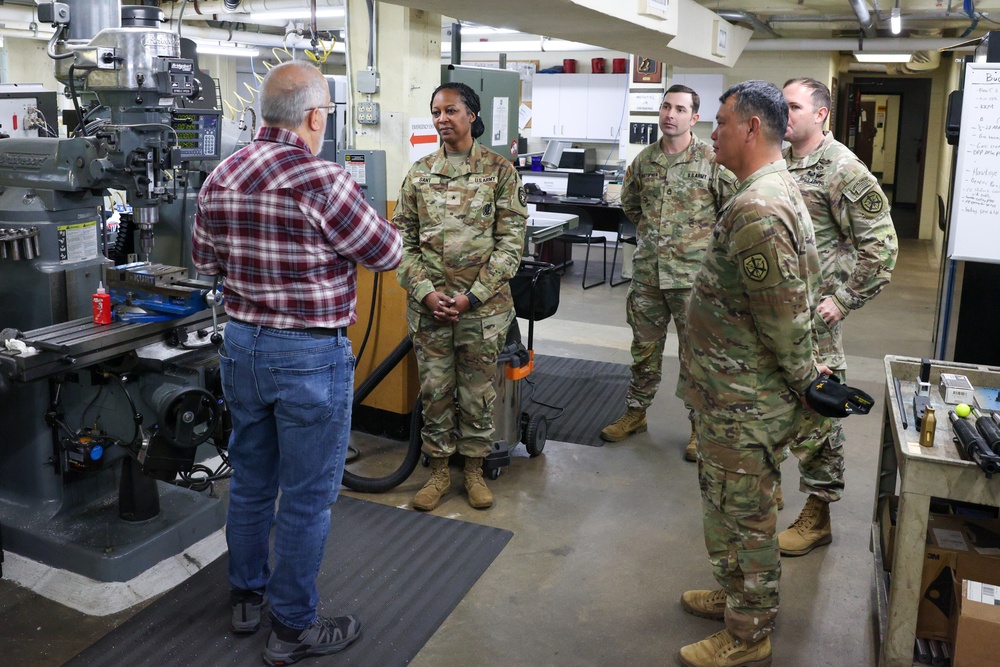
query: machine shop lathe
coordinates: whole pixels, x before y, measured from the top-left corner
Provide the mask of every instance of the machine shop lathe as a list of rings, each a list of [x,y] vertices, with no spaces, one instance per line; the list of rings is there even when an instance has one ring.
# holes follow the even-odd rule
[[[0,137],[0,335],[11,343],[0,354],[0,522],[5,550],[102,581],[127,581],[220,528],[226,519],[223,504],[213,493],[187,488],[175,478],[193,467],[199,445],[225,447],[229,431],[218,371],[218,292],[212,284],[189,278],[185,250],[198,175],[220,157],[222,115],[214,109],[214,87],[203,85],[191,44],[161,27],[163,11],[149,6],[122,6],[120,0],[69,0],[39,4],[39,21],[56,26],[47,51],[73,105],[66,139],[57,136],[55,94],[34,89],[16,95],[33,97],[32,116],[39,135]],[[130,211],[112,247],[104,228],[104,200],[110,190],[124,192]],[[100,280],[109,287],[118,317],[111,325],[94,324],[90,300]]]

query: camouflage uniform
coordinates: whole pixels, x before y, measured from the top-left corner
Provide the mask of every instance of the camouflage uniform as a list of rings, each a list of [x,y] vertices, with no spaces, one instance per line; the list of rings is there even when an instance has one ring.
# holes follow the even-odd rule
[[[433,458],[449,456],[457,450],[467,457],[485,457],[492,447],[494,390],[493,382],[498,356],[514,314],[508,281],[516,272],[523,252],[528,202],[517,173],[510,162],[475,142],[468,160],[457,168],[448,161],[443,148],[415,163],[404,179],[393,220],[403,237],[403,258],[397,271],[399,283],[407,293],[407,325],[416,352],[423,404],[423,452]],[[455,296],[471,292],[482,304],[460,316],[458,322],[437,322],[422,300],[434,290]],[[458,441],[453,442],[458,403]]]
[[[819,262],[808,212],[783,161],[766,165],[742,182],[730,200],[722,206],[705,259],[694,283],[688,315],[689,364],[686,397],[697,413],[699,479],[703,500],[705,540],[716,579],[727,593],[726,627],[735,637],[754,643],[772,632],[777,609],[780,566],[777,541],[775,488],[779,480],[778,460],[789,439],[799,432],[802,410],[797,393],[804,392],[814,375],[812,318],[819,286]]]
[[[692,134],[690,146],[671,161],[658,142],[643,149],[627,170],[621,194],[621,206],[624,214],[636,224],[636,248],[633,258],[633,275],[627,298],[626,310],[627,320],[633,331],[631,379],[626,398],[627,407],[645,409],[652,403],[661,379],[663,354],[668,324],[673,317],[680,341],[679,351],[683,355],[686,327],[686,310],[691,291],[691,285],[705,252],[718,209],[725,197],[734,187],[735,175],[714,163],[714,150]]]
[[[897,242],[888,202],[876,179],[854,153],[827,133],[822,143],[805,158],[794,160],[789,146],[784,152],[788,168],[798,185],[812,220],[821,265],[822,283],[819,301],[830,295],[845,316],[864,305],[887,285],[896,260]],[[828,502],[840,500],[844,487],[844,433],[839,420],[811,414],[805,432],[790,448],[799,460],[801,490]],[[828,366],[846,382],[846,361],[842,338],[843,319],[830,328],[817,314],[815,321],[817,361]]]

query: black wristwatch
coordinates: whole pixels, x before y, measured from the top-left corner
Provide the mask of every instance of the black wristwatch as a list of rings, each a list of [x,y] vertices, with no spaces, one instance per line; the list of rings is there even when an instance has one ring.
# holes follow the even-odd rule
[[[481,306],[481,301],[470,291],[464,293],[470,304],[470,310],[475,310],[480,304]]]

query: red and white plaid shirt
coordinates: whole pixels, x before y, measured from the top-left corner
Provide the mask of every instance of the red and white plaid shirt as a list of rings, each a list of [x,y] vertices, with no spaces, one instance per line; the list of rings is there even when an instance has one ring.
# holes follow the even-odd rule
[[[253,143],[223,161],[211,174],[200,191],[193,231],[192,253],[195,266],[202,275],[223,275],[226,314],[243,322],[284,329],[345,327],[356,322],[356,263],[376,272],[394,269],[401,260],[401,239],[394,225],[379,216],[365,201],[359,187],[341,166],[313,156],[305,142],[296,133],[277,127],[262,127]]]

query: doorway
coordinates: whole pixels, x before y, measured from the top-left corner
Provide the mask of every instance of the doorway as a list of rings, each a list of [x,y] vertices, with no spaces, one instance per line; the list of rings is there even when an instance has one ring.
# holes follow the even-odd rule
[[[930,104],[931,80],[912,78],[857,78],[847,85],[837,136],[877,175],[892,205],[892,218],[898,238],[919,238],[923,181]],[[894,137],[890,125],[894,126]]]
[[[878,180],[890,203],[895,204],[896,165],[899,134],[901,95],[862,95],[862,122],[857,141],[858,146],[857,155]]]

